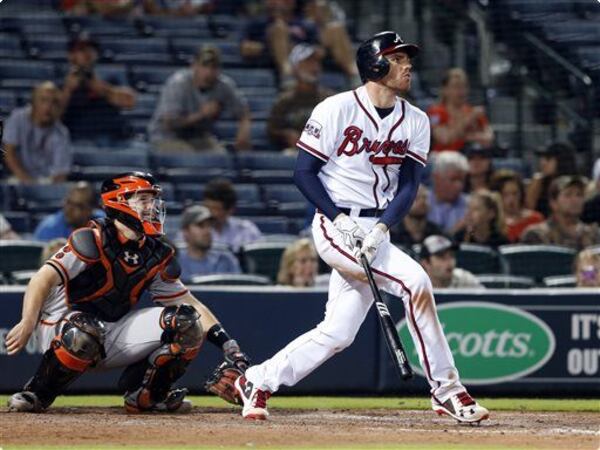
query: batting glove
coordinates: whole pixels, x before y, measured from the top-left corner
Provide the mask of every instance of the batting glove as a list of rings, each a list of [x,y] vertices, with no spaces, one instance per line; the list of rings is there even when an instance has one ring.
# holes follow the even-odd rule
[[[345,214],[339,214],[332,223],[341,235],[343,241],[346,247],[350,249],[353,254],[357,254],[365,237],[365,233],[361,227],[353,220]]]
[[[373,260],[381,243],[385,240],[387,234],[380,226],[374,226],[366,236],[360,249],[360,254],[364,254],[370,264]]]

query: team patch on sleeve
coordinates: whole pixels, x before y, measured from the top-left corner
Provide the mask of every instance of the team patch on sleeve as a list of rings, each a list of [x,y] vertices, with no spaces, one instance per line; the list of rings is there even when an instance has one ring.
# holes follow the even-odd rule
[[[311,135],[317,139],[320,139],[321,135],[322,126],[320,123],[313,119],[309,119],[304,128],[304,132],[308,134],[309,135]]]

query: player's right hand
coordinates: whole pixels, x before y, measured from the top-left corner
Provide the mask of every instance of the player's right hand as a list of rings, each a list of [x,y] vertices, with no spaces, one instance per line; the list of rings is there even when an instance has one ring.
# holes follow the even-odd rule
[[[21,321],[10,330],[6,337],[5,343],[8,355],[12,355],[18,353],[21,349],[25,347],[34,329],[34,325],[32,325],[27,322]]]
[[[334,219],[333,224],[340,234],[345,245],[350,250],[352,254],[356,256],[359,252],[366,234],[362,228],[353,220],[347,215],[342,213]]]

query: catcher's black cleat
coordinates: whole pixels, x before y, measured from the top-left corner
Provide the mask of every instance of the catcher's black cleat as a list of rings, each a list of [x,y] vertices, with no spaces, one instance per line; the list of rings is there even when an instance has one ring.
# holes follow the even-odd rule
[[[187,388],[169,390],[165,400],[156,403],[149,401],[149,394],[147,390],[141,388],[125,395],[125,401],[124,405],[125,409],[128,413],[145,413],[149,412],[170,413],[186,414],[191,412],[192,408],[192,404],[190,400],[185,400],[185,396],[189,393]]]
[[[40,401],[35,393],[28,391],[24,391],[17,393],[13,394],[9,399],[7,403],[9,412],[28,412],[37,413],[44,412],[46,408],[41,401]]]
[[[270,396],[270,392],[259,389],[247,380],[245,376],[240,376],[235,382],[235,387],[239,395],[243,402],[242,416],[246,419],[255,420],[266,420],[269,415],[266,402]]]

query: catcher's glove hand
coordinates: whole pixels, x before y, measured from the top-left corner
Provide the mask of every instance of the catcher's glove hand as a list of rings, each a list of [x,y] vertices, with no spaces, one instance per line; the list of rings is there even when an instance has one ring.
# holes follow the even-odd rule
[[[225,361],[218,366],[207,380],[204,387],[207,391],[220,397],[227,402],[238,405],[242,405],[242,402],[237,393],[234,384],[235,380],[244,373],[249,364],[249,360],[245,354],[241,352],[236,352],[225,356]]]

